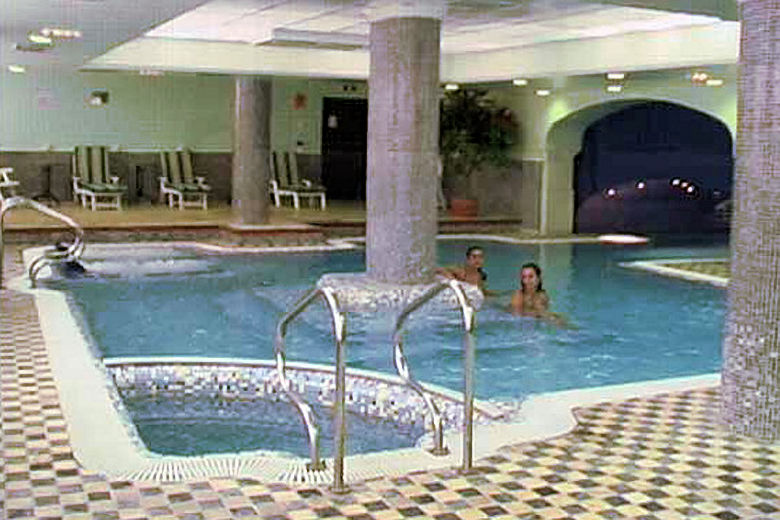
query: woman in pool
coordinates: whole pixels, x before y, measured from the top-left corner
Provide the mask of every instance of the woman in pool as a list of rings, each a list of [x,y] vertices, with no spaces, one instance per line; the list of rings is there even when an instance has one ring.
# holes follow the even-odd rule
[[[540,267],[534,263],[527,263],[522,266],[520,272],[520,288],[513,293],[510,305],[510,311],[516,315],[540,318],[558,325],[565,325],[565,320],[559,315],[549,311],[549,296],[543,288],[542,281],[542,271]]]

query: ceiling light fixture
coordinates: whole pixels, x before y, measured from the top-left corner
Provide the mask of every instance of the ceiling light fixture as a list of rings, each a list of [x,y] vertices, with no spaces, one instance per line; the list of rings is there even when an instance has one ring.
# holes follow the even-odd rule
[[[706,86],[721,86],[724,84],[724,80],[720,79],[713,79],[715,78],[706,80]]]
[[[537,96],[544,97],[549,96],[551,93],[552,92],[548,89],[539,89],[535,91],[535,93]]]
[[[39,30],[39,34],[44,37],[55,39],[74,39],[83,37],[81,31],[68,29],[58,28],[45,27]]]
[[[625,79],[625,73],[619,72],[611,72],[606,74],[606,78],[609,80],[621,80]]]
[[[29,33],[27,37],[29,41],[35,44],[45,45],[49,45],[53,44],[52,38],[39,33]]]
[[[514,86],[525,86],[528,84],[528,80],[527,79],[517,78],[515,79],[513,79],[512,82]]]
[[[7,66],[8,71],[18,74],[22,74],[26,72],[26,68],[25,67],[21,65],[12,64]]]
[[[610,93],[619,93],[623,90],[623,86],[618,84],[614,84],[612,85],[607,85],[606,87],[606,91]]]
[[[447,83],[446,85],[445,83],[444,89],[447,91],[455,91],[459,89],[459,85],[455,83]]]
[[[705,72],[694,72],[691,76],[691,81],[695,82],[696,83],[702,83],[706,82],[709,77],[707,73]]]

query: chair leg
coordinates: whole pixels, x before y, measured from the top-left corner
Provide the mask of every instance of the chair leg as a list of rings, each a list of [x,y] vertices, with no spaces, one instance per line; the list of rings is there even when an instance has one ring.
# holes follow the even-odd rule
[[[325,194],[321,194],[320,196],[320,200],[321,210],[325,210],[326,208],[326,198]]]
[[[300,208],[300,201],[299,197],[297,193],[294,193],[293,196],[293,201],[294,209],[299,210]]]

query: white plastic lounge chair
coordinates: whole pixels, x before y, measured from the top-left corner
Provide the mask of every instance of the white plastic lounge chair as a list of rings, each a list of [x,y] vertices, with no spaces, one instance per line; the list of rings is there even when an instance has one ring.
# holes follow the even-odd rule
[[[311,205],[315,199],[319,199],[321,210],[326,209],[326,192],[325,187],[304,179],[298,179],[297,159],[294,153],[272,151],[270,159],[272,176],[270,183],[275,206],[280,208],[282,197],[290,196],[295,210],[300,209],[300,198],[308,198]]]
[[[108,148],[101,146],[77,146],[72,160],[73,172],[73,198],[78,202],[94,211],[98,209],[112,209],[121,210],[121,199],[127,187],[119,184],[119,176],[110,176]]]
[[[171,209],[176,205],[181,210],[187,207],[201,208],[204,210],[208,209],[208,195],[211,189],[203,176],[195,176],[192,167],[191,155],[188,149],[180,149],[173,151],[166,151],[160,152],[162,175],[160,179],[160,196],[161,202],[166,202]]]
[[[12,179],[11,174],[13,172],[13,168],[9,167],[2,167],[0,170],[0,203],[8,197],[16,195],[16,187],[19,186],[19,182]]]

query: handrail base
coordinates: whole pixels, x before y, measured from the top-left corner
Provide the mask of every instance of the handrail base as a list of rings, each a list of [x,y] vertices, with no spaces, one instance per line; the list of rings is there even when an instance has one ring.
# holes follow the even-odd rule
[[[322,471],[327,469],[327,465],[325,460],[320,460],[316,462],[311,461],[307,462],[305,467],[309,471]]]
[[[447,446],[444,446],[440,447],[434,447],[427,450],[426,451],[431,454],[435,456],[445,456],[450,454],[450,450]]]

